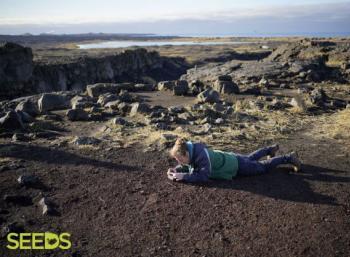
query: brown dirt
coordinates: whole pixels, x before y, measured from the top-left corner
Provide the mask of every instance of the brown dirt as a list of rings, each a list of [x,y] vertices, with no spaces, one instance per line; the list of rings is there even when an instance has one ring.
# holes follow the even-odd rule
[[[180,105],[184,105],[184,106],[193,104],[197,101],[195,97],[185,96],[174,97],[173,93],[170,91],[160,91],[152,92],[154,91],[150,92],[143,92],[139,93],[139,92],[133,94],[137,95],[147,103],[153,105],[159,105],[165,107],[175,106]]]
[[[339,256],[350,257],[350,170],[349,151],[332,139],[316,139],[311,136],[314,128],[310,127],[291,135],[280,143],[282,152],[297,150],[304,164],[302,173],[295,173],[286,168],[281,168],[266,175],[253,177],[239,177],[231,181],[214,181],[205,184],[195,185],[169,182],[165,173],[168,167],[176,164],[163,152],[144,152],[142,145],[132,145],[126,148],[115,147],[106,140],[100,148],[86,147],[80,148],[69,145],[56,145],[40,139],[30,143],[12,143],[7,138],[0,141],[0,165],[10,167],[0,172],[0,221],[2,225],[15,222],[24,226],[26,232],[71,232],[72,249],[65,251],[10,251],[5,248],[6,240],[1,238],[0,256],[99,256],[103,257],[126,256]],[[40,178],[44,187],[35,189],[20,187],[16,180],[18,176],[26,173],[33,174]],[[65,128],[75,135],[88,135],[100,127],[101,123],[85,123],[83,128],[80,123],[72,123]],[[42,216],[40,208],[36,204],[42,195],[48,196],[57,206],[58,214],[51,216]],[[4,194],[16,194],[31,197],[34,204],[26,206],[8,204],[3,201]],[[251,141],[245,152],[253,150],[260,146]],[[321,126],[315,122],[314,127]]]

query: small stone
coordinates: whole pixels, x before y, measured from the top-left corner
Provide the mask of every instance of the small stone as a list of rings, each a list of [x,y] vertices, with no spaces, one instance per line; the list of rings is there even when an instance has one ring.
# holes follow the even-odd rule
[[[162,81],[158,83],[157,87],[159,91],[168,90],[173,90],[174,86],[175,86],[175,82],[173,81]]]
[[[123,102],[118,105],[118,110],[124,114],[128,112],[129,110],[130,112],[131,106],[128,104]]]
[[[87,112],[86,112],[82,109],[71,109],[66,112],[66,114],[67,118],[71,121],[87,121],[89,118],[89,116]]]
[[[154,126],[156,129],[163,130],[169,130],[170,128],[171,127],[167,124],[163,122],[157,122],[159,123],[155,123]]]
[[[263,77],[259,82],[260,87],[266,87],[266,89],[269,85],[269,81],[265,78]]]
[[[170,134],[161,134],[161,139],[168,141],[171,141],[176,140],[177,136],[178,135]]]
[[[49,215],[54,214],[54,209],[51,205],[50,201],[45,197],[43,197],[38,203],[42,208],[42,215]]]
[[[183,107],[185,106],[172,106],[168,108],[168,111],[174,113],[182,113],[186,111],[187,110]]]
[[[199,103],[207,103],[205,102],[212,103],[216,103],[220,101],[220,96],[218,92],[212,89],[208,89],[202,92],[203,93],[198,94],[197,98]]]
[[[310,98],[312,103],[317,105],[322,106],[328,97],[323,89],[319,88],[316,88],[310,92]]]
[[[195,131],[190,131],[192,134],[197,135],[204,135],[208,134],[211,130],[212,126],[208,123],[207,123],[203,125],[201,125],[203,126],[199,129]]]
[[[217,118],[214,123],[217,124],[223,124],[224,123],[224,119],[222,118]]]
[[[77,137],[73,140],[73,144],[80,146],[83,145],[96,145],[100,143],[102,141],[98,139],[93,137],[89,137],[81,136],[82,137]]]
[[[17,180],[20,185],[27,186],[34,186],[38,184],[39,183],[39,179],[36,177],[32,175],[21,175]]]
[[[232,81],[223,81],[217,80],[214,84],[214,89],[220,93],[223,94],[239,94],[240,91],[238,85]]]
[[[12,141],[15,142],[24,141],[28,141],[30,139],[26,134],[20,133],[15,133],[12,137]]]
[[[301,78],[305,78],[307,75],[307,73],[305,72],[300,72],[298,76]]]
[[[300,96],[297,96],[293,98],[290,103],[291,105],[300,111],[302,111],[303,112],[307,110],[307,107],[304,99]]]
[[[180,80],[176,81],[174,86],[173,89],[173,94],[178,96],[182,95],[186,95],[188,90],[189,90],[188,82],[185,80]]]
[[[123,125],[128,125],[129,123],[128,121],[120,117],[115,117],[117,118],[112,119],[112,124],[115,125],[120,125],[125,126]]]
[[[104,105],[105,108],[109,108],[113,110],[118,110],[119,108],[120,103],[121,105],[121,100],[114,100],[116,101],[111,101]]]
[[[287,84],[283,83],[282,84],[281,83],[279,87],[282,89],[286,89],[287,87],[288,89]]]
[[[4,116],[0,118],[0,128],[7,130],[10,130],[23,129],[24,127],[23,123],[20,116],[14,111],[9,111]]]
[[[130,116],[134,116],[138,113],[144,114],[146,113],[150,113],[151,111],[150,107],[146,104],[142,103],[136,103],[132,104],[132,107],[130,112]]]
[[[222,112],[225,111],[226,107],[222,104],[218,103],[214,103],[216,104],[213,104],[212,108],[214,108],[212,109],[218,112]]]
[[[0,236],[1,238],[5,238],[8,234],[12,232],[13,233],[20,233],[24,232],[24,230],[23,226],[21,226],[16,223],[13,223],[5,225],[1,228],[1,232]]]
[[[199,124],[213,123],[213,121],[211,117],[207,117],[203,118],[200,122],[199,120]]]
[[[125,102],[129,103],[133,101],[133,97],[132,96],[128,91],[122,90],[119,94],[119,98],[121,102]]]

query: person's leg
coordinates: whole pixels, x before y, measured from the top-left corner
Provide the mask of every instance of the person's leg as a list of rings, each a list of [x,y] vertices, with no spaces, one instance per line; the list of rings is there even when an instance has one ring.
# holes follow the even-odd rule
[[[257,175],[267,173],[278,166],[278,165],[285,164],[292,164],[294,167],[295,171],[299,171],[301,168],[301,163],[296,153],[292,151],[292,153],[286,155],[274,157],[270,159],[261,161],[255,161],[250,159],[246,156],[239,155],[237,156],[239,169],[238,170],[238,175],[248,176],[253,175]]]
[[[261,163],[265,166],[267,170],[271,170],[275,168],[279,165],[284,164],[291,164],[292,162],[291,155],[289,154],[286,155],[273,157],[273,158],[261,161],[259,162]]]
[[[265,172],[269,172],[264,164],[254,160],[249,159],[247,156],[238,155],[237,157],[238,161],[238,175],[247,176],[257,175],[267,173]]]
[[[275,154],[275,153],[278,149],[279,148],[277,144],[274,145],[262,148],[259,149],[248,155],[248,158],[251,160],[255,160],[257,161],[263,157],[270,155],[270,156]]]

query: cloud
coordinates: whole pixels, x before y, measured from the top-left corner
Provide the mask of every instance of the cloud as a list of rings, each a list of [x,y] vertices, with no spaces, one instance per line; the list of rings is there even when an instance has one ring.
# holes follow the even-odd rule
[[[122,15],[118,15],[111,17],[86,17],[82,15],[70,16],[56,16],[25,18],[0,18],[0,23],[2,26],[7,25],[21,25],[30,24],[34,25],[47,24],[57,25],[62,24],[106,23],[115,23],[146,22],[169,21],[185,20],[230,21],[241,20],[255,18],[275,18],[296,19],[302,17],[309,17],[321,19],[327,19],[334,20],[346,18],[350,16],[350,2],[345,2],[341,3],[308,4],[302,5],[282,5],[260,6],[253,8],[243,7],[227,10],[208,12],[188,12],[174,13],[170,11],[157,14],[145,14],[141,11],[133,13],[133,15],[126,13]]]
[[[270,6],[251,8],[240,8],[211,12],[200,12],[164,13],[158,16],[143,17],[130,19],[107,17],[97,19],[85,17],[59,17],[43,18],[36,20],[30,20],[0,19],[0,34],[18,34],[27,32],[36,34],[48,31],[53,31],[58,34],[67,33],[84,33],[93,32],[116,33],[145,33],[168,34],[214,34],[255,33],[282,33],[321,32],[349,32],[350,16],[350,3],[337,3],[323,4]],[[140,17],[134,14],[133,17]]]

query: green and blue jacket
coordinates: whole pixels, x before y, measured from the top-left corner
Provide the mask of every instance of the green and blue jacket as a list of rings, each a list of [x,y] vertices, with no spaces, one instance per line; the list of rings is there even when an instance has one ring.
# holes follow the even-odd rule
[[[190,162],[188,172],[183,179],[186,182],[204,182],[210,179],[221,179],[230,180],[237,175],[238,167],[238,161],[236,155],[232,152],[225,152],[217,150],[213,150],[209,148],[207,148],[205,144],[199,143],[193,143],[190,141],[186,142],[188,151],[189,152]]]

